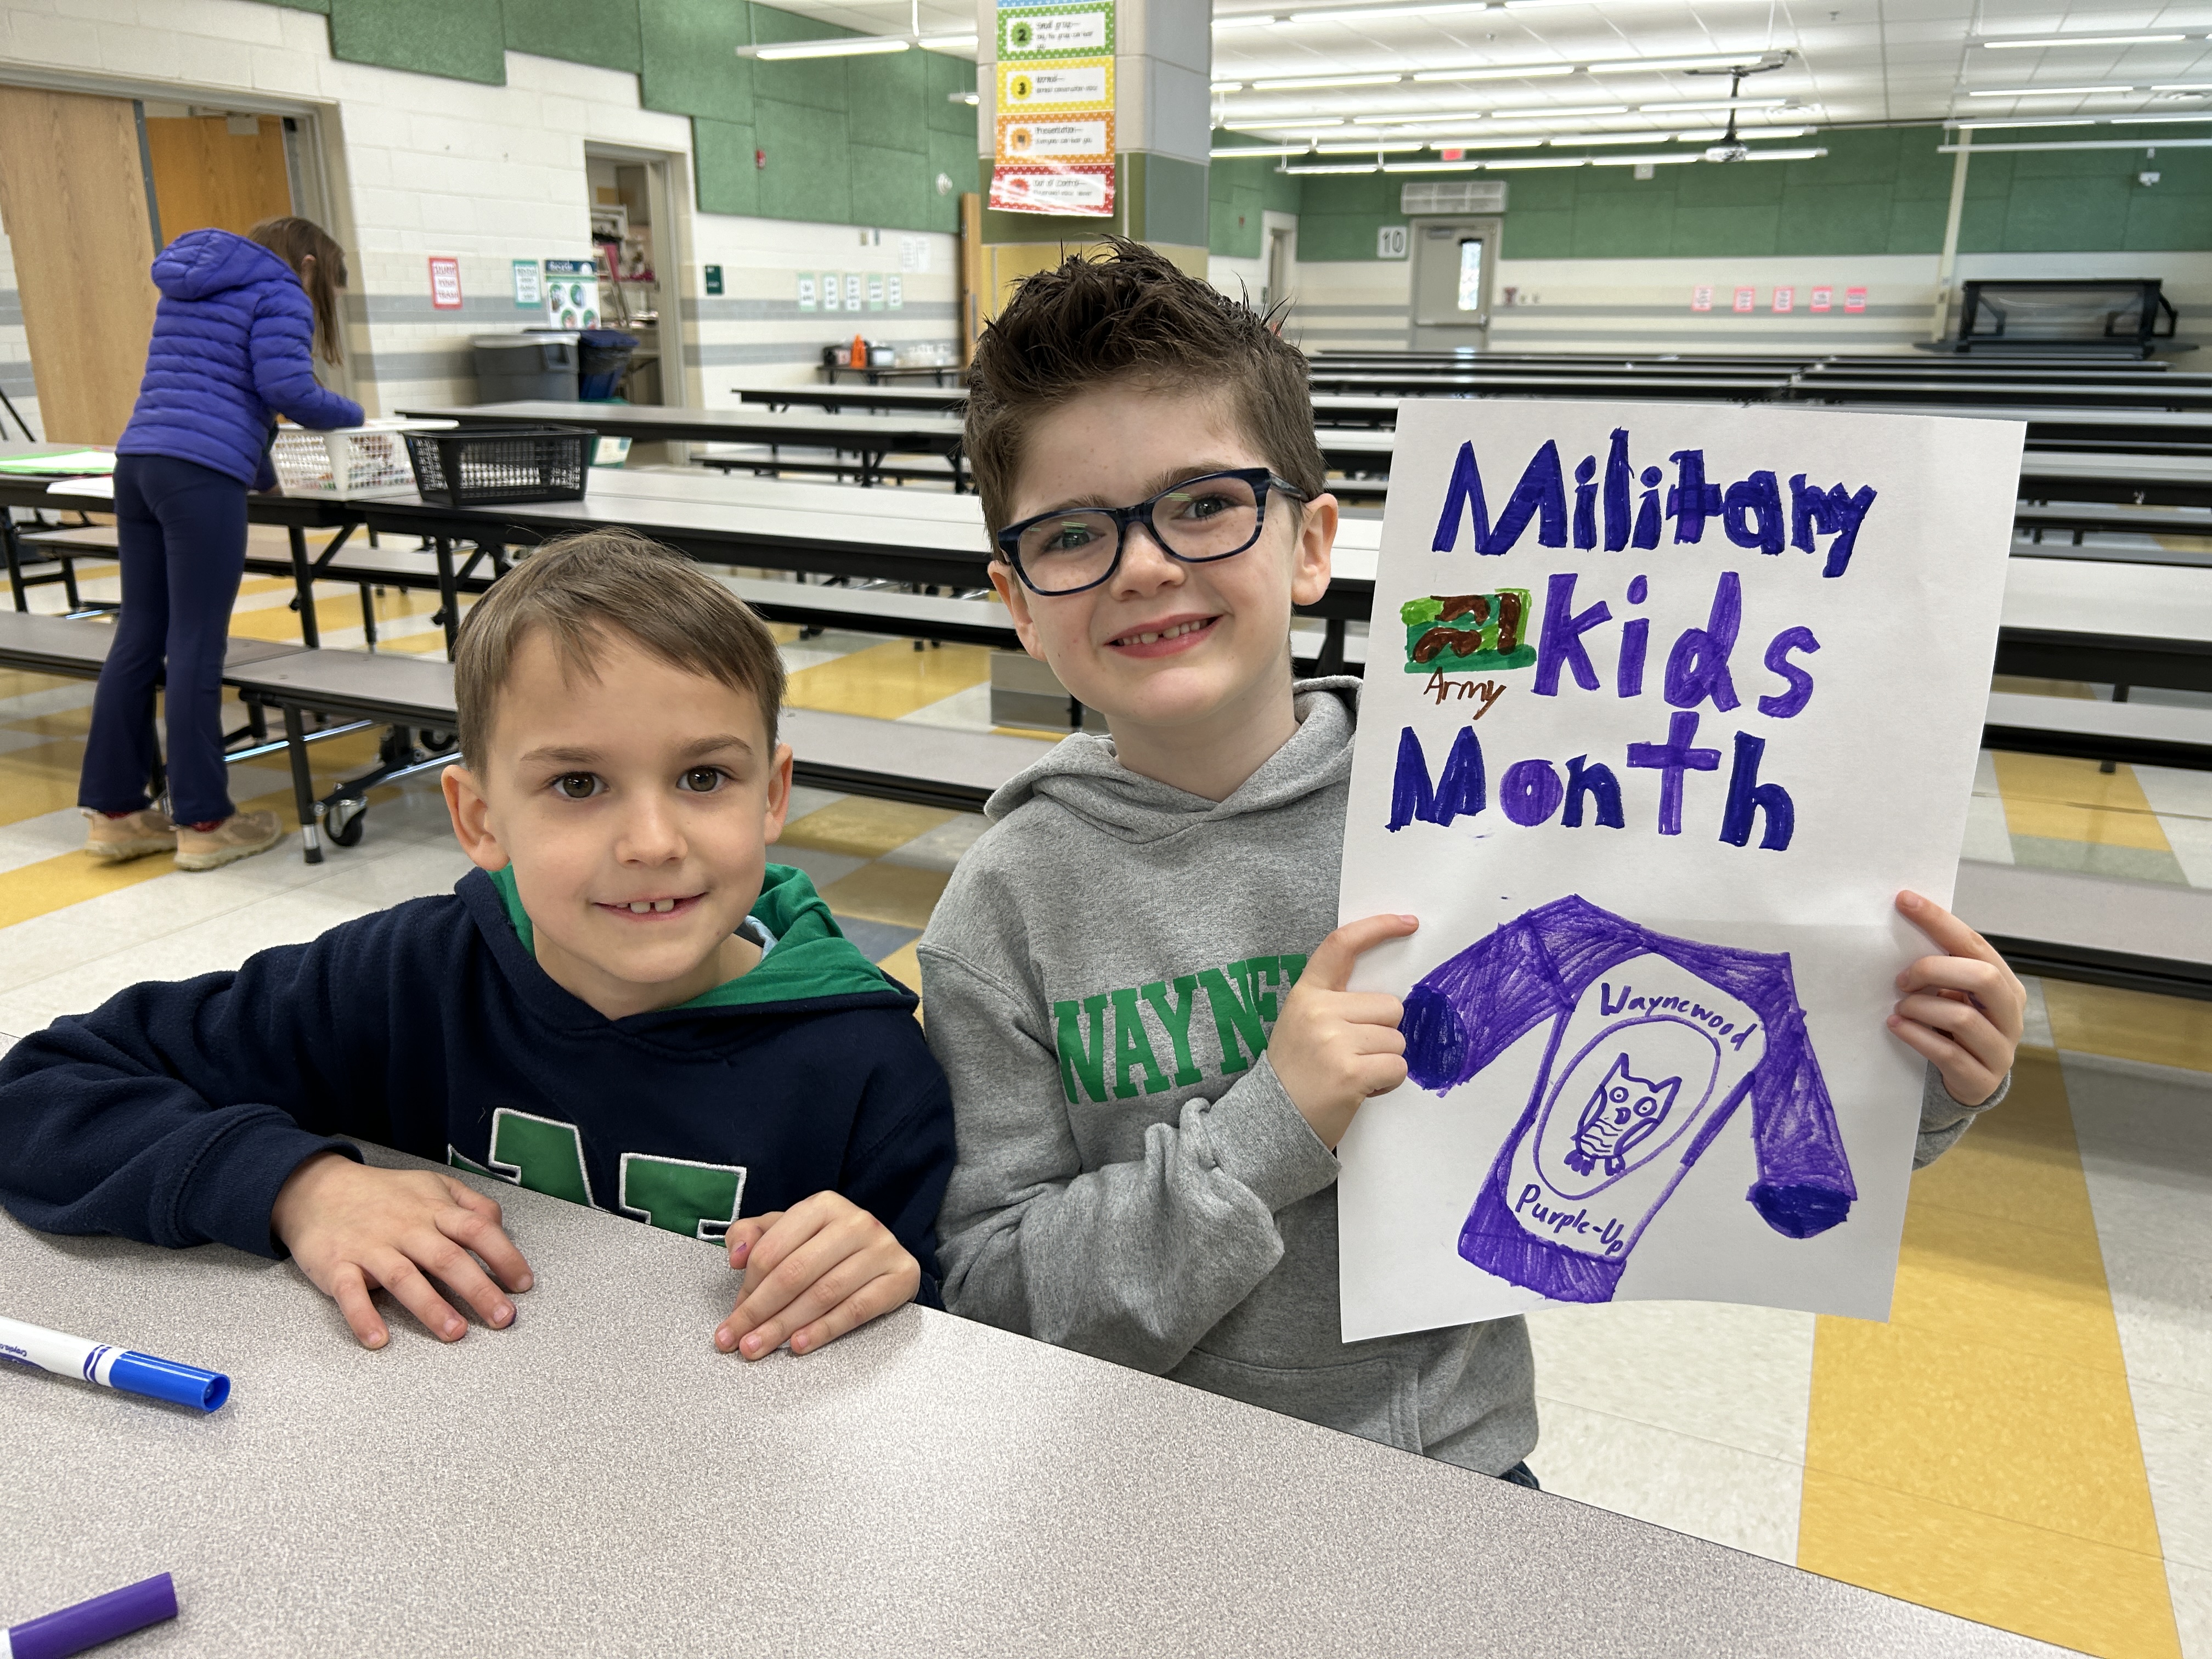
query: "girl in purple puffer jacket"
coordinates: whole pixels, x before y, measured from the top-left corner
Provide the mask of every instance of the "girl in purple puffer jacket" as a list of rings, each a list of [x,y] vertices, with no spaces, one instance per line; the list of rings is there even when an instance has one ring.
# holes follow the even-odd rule
[[[278,413],[319,430],[360,424],[360,406],[321,387],[313,375],[312,344],[334,364],[342,357],[337,292],[345,283],[343,250],[311,221],[287,216],[263,222],[244,237],[212,228],[180,235],[154,260],[151,275],[161,292],[140,396],[116,450],[115,501],[124,603],[97,689],[78,801],[90,820],[88,852],[116,861],[174,849],[178,868],[208,870],[272,847],[284,832],[274,811],[236,812],[228,792],[219,708],[228,620],[242,573],[246,541],[246,493],[276,483],[269,456]],[[160,757],[154,726],[154,690],[166,678],[171,818],[153,804],[148,790]]]

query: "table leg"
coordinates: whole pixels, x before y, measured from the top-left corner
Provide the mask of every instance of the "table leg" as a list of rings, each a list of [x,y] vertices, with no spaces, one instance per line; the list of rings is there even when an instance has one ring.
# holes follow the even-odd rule
[[[309,649],[319,648],[319,626],[314,606],[313,584],[303,528],[297,525],[288,526],[289,544],[295,586],[303,644]]]
[[[453,561],[452,542],[448,538],[438,537],[434,543],[441,602],[441,617],[449,661],[456,643],[459,623],[458,592]]]
[[[21,548],[12,515],[12,509],[0,507],[0,542],[3,542],[9,577],[15,608],[19,612],[27,611],[27,592],[21,569]]]
[[[319,825],[319,814],[313,795],[312,777],[301,712],[296,706],[287,703],[283,709],[286,732],[287,750],[293,776],[296,812],[301,832],[305,862],[313,865],[323,862]]]
[[[1347,624],[1343,618],[1330,618],[1326,622],[1323,647],[1316,660],[1316,677],[1328,677],[1342,674],[1345,667],[1345,647]]]

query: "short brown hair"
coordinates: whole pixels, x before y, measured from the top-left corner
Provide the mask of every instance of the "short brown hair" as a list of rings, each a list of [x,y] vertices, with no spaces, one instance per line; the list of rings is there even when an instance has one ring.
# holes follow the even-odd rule
[[[498,695],[508,678],[516,653],[532,631],[544,631],[568,672],[592,675],[611,635],[624,635],[661,662],[750,694],[760,708],[772,749],[786,677],[775,641],[765,624],[746,605],[679,553],[626,530],[580,532],[544,543],[503,578],[467,613],[453,657],[459,744],[466,764],[484,763]]]
[[[301,280],[314,312],[316,343],[325,359],[334,365],[343,362],[343,333],[337,291],[347,285],[344,250],[325,232],[311,220],[294,216],[283,216],[257,222],[247,233],[248,239],[282,257]],[[302,268],[310,256],[315,263],[312,273]]]
[[[1116,237],[1100,258],[1070,257],[1057,267],[1027,278],[978,342],[972,370],[963,444],[989,526],[995,532],[1012,521],[1012,499],[1029,428],[1036,417],[1090,387],[1126,377],[1178,392],[1220,392],[1259,453],[1273,471],[1310,498],[1326,491],[1326,469],[1315,434],[1305,357],[1276,333],[1273,319],[1181,270],[1157,250]]]

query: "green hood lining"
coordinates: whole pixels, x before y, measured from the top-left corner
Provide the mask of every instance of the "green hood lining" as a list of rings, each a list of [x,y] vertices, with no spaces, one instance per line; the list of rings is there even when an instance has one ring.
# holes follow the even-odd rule
[[[689,1010],[782,1004],[836,996],[904,990],[872,964],[842,934],[829,908],[802,870],[771,863],[766,866],[761,893],[749,912],[775,939],[775,945],[750,972],[720,985],[678,1006]],[[534,927],[520,901],[511,865],[488,872],[523,948],[535,957]]]

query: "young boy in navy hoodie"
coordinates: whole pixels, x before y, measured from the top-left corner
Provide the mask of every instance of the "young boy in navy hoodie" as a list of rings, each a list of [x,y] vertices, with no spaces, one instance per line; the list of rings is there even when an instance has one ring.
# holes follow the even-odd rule
[[[793,753],[775,737],[784,676],[773,638],[754,614],[686,560],[639,538],[599,532],[541,548],[475,606],[461,631],[453,668],[462,758],[443,778],[456,836],[477,867],[449,896],[417,899],[185,983],[144,983],[22,1041],[0,1061],[0,1203],[26,1224],[55,1232],[114,1233],[168,1247],[216,1242],[295,1260],[371,1349],[389,1339],[369,1291],[380,1285],[445,1341],[467,1330],[447,1295],[503,1328],[532,1276],[494,1201],[446,1175],[367,1167],[348,1134],[726,1245],[744,1284],[714,1342],[753,1359],[786,1343],[802,1353],[915,1297],[939,1306],[933,1222],[954,1157],[948,1088],[912,1017],[915,1001],[846,942],[802,872],[766,862],[788,806]]]

